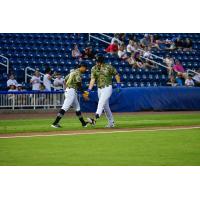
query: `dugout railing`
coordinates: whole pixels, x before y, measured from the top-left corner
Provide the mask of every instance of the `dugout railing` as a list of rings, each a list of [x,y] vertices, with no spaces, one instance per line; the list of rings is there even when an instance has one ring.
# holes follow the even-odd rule
[[[53,108],[55,109],[58,107],[62,106],[64,99],[64,91],[54,91],[50,92],[44,91],[19,91],[21,92],[15,91],[1,91],[0,94],[0,109],[13,109],[11,110],[20,109],[28,109],[26,108],[33,109],[38,109],[36,108],[45,109]]]

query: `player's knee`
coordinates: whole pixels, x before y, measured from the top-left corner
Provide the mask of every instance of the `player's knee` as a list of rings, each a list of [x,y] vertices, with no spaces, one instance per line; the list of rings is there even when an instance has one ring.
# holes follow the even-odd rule
[[[76,114],[78,117],[82,115],[81,112],[82,111],[76,111]]]
[[[65,113],[65,110],[64,109],[60,109],[59,114],[58,112],[58,116],[62,117]]]

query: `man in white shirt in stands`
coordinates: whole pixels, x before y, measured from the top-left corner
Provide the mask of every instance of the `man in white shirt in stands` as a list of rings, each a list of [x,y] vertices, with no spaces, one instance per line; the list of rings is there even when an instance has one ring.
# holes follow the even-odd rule
[[[40,89],[41,79],[40,72],[37,70],[36,70],[30,81],[30,82],[32,85],[32,90],[37,91],[41,90]]]
[[[43,78],[43,83],[46,89],[46,91],[51,91],[51,80],[52,78],[51,73],[51,69],[49,68],[47,68],[45,72],[45,74]]]
[[[11,85],[15,85],[13,86],[17,87],[18,83],[15,79],[13,74],[11,74],[8,81],[7,82],[7,86],[9,89]]]
[[[135,52],[136,49],[134,45],[134,41],[133,40],[129,40],[129,44],[127,46],[127,52],[130,53]]]
[[[64,82],[64,80],[59,72],[56,74],[56,78],[53,83],[53,84],[55,91],[59,91],[63,90]]]

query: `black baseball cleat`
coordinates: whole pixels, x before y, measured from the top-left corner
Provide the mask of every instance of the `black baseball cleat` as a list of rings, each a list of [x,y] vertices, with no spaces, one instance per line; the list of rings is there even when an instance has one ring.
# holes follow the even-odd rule
[[[82,127],[86,128],[89,122],[84,122],[86,123],[82,124]]]
[[[88,123],[89,123],[94,126],[96,124],[96,120],[91,118],[87,118]]]
[[[52,124],[51,127],[56,128],[60,128],[62,127],[58,124]]]

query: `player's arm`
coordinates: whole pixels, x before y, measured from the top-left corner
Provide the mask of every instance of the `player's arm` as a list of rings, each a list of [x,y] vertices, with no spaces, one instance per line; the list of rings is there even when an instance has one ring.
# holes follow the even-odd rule
[[[88,92],[90,92],[94,86],[96,79],[96,73],[94,67],[91,71],[91,78],[88,89]]]
[[[91,91],[95,83],[95,78],[91,78],[88,89],[89,90]]]

